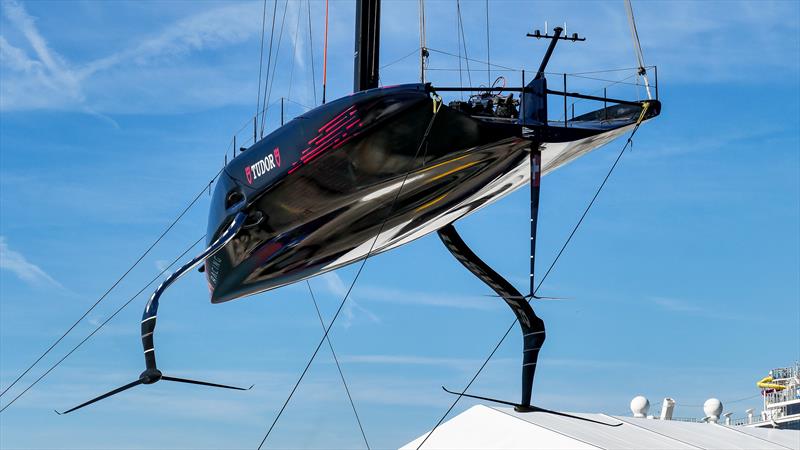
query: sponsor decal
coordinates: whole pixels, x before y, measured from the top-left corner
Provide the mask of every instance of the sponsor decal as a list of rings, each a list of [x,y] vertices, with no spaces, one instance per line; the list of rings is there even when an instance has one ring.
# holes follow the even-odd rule
[[[253,184],[255,180],[271,171],[276,167],[280,167],[281,163],[280,152],[279,148],[276,147],[273,152],[250,166],[245,167],[245,174],[248,184]]]

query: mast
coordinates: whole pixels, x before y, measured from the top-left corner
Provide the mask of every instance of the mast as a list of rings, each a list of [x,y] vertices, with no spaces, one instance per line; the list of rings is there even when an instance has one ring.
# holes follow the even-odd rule
[[[354,77],[354,92],[378,87],[379,81],[379,58],[380,36],[380,0],[356,0],[355,44]]]

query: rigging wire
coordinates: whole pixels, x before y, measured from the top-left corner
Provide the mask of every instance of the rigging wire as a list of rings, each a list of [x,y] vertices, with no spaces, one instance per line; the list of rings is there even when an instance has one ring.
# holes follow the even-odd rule
[[[272,61],[272,52],[274,36],[275,21],[277,10],[277,1],[279,0],[274,0],[273,5],[271,32],[269,46],[267,72],[264,87],[264,103],[263,101],[264,109],[262,112],[261,123],[260,130],[261,128],[260,137],[264,138],[263,137],[264,124],[266,119],[267,95],[267,84],[269,79],[270,69]]]
[[[604,87],[608,87],[619,84],[634,86],[639,86],[639,84],[634,82],[628,82],[627,80],[633,77],[634,75],[618,80],[614,80],[602,78],[592,77],[581,75],[569,74],[567,75],[575,78],[579,78],[588,80],[605,82],[610,83]]]
[[[205,185],[183,210],[172,221],[156,239],[136,260],[95,302],[92,306],[87,309],[60,337],[31,364],[8,386],[0,394],[0,398],[15,385],[27,374],[47,355],[85,318],[124,280],[130,273],[171,230],[177,223],[195,204],[224,169],[220,169],[207,185]]]
[[[728,405],[733,403],[737,403],[753,399],[757,397],[761,397],[762,395],[761,393],[757,393],[746,397],[744,397],[729,401],[725,401],[725,404]],[[677,402],[674,405],[684,407],[703,407],[703,404],[688,404]]]
[[[316,78],[315,73],[315,63],[313,42],[312,31],[312,26],[311,7],[310,0],[306,0],[307,8],[308,21],[309,43],[309,52],[311,64],[311,76],[313,93],[314,105],[317,106]]]
[[[603,70],[565,73],[559,72],[543,72],[547,75],[561,75],[576,76],[592,74],[606,73],[627,71],[638,70],[638,67],[629,67],[625,68],[621,68]],[[524,70],[529,70],[524,67],[520,68],[514,68],[492,63],[491,65],[495,71],[520,72]],[[428,47],[429,51],[457,58],[461,57],[458,54],[451,53],[446,51]],[[471,61],[472,62],[482,64],[487,64],[486,61],[470,58],[465,54],[462,58],[467,64]],[[459,69],[437,68],[427,68],[426,71],[437,70],[450,70],[454,71]],[[613,83],[618,83],[618,80],[608,80],[598,79],[601,81],[607,81]],[[656,66],[647,66],[646,69],[651,69]],[[467,67],[467,74],[470,74],[471,70]],[[631,78],[632,77],[628,77],[623,80]]]
[[[576,76],[576,77],[608,82],[609,83],[602,87],[589,92],[589,94],[594,95],[598,95],[602,92],[605,93],[605,90],[619,84],[633,85],[638,87],[638,84],[628,82],[626,81],[637,76],[637,73],[632,74],[619,80],[606,80],[586,77]],[[587,99],[578,99],[570,103],[573,109],[573,114],[575,105],[576,105],[591,101]],[[561,114],[560,118],[566,120],[566,116],[562,115]]]
[[[612,72],[627,71],[636,70],[640,69],[637,67],[628,67],[624,68],[609,69],[592,71],[578,72],[570,73],[570,75],[577,75],[592,74]],[[645,69],[651,69],[656,66],[646,66]],[[546,72],[544,73],[548,74],[551,72]]]
[[[279,55],[285,23],[288,6],[288,0],[285,0],[284,5],[282,18],[278,41],[275,53],[275,64],[273,65],[272,72],[271,76],[267,77],[269,84],[269,89],[266,98],[265,104],[269,102],[269,101],[274,83],[278,65]],[[262,123],[262,136],[264,131],[264,125],[266,125],[265,119]],[[266,117],[266,111],[265,114]]]
[[[363,427],[355,405],[342,370],[337,356],[331,341],[330,336],[326,336],[325,339],[327,342],[335,363],[354,414],[359,428],[367,448],[369,450],[370,446]],[[323,330],[325,330],[326,326],[311,286],[309,280],[305,280],[318,317]]]
[[[404,56],[401,57],[395,60],[380,67],[381,70],[387,68],[404,60],[414,55],[416,55],[420,48],[416,48]]]
[[[490,86],[492,82],[491,73],[490,45],[489,26],[489,0],[485,0],[485,7],[486,29],[486,35],[487,57],[487,86]]]
[[[461,39],[461,43],[463,47],[468,80],[470,86],[472,85],[471,76],[471,71],[469,67],[469,58],[467,52],[466,38],[464,32],[462,15],[461,11],[460,0],[457,0],[456,2],[458,17],[458,26],[460,30]],[[460,50],[459,52],[459,69],[460,67],[460,60],[461,62]]]
[[[314,108],[311,106],[306,105],[295,100],[288,98],[284,99],[288,102],[295,104],[307,110],[310,110]]]
[[[649,105],[645,102],[641,115],[611,167],[583,212],[580,218],[565,241],[560,250],[537,285],[533,293],[535,295],[553,269],[590,210],[618,164],[626,149],[632,145],[632,140],[643,121]],[[437,423],[416,448],[419,450],[430,437],[443,422],[475,381],[517,323],[518,320],[515,318],[474,375],[470,380],[466,386],[458,395],[447,410],[441,417]],[[526,300],[530,303],[533,297]]]
[[[38,378],[12,400],[0,409],[0,414],[8,408],[62,363],[86,342],[116,316],[144,291],[160,278],[163,274],[184,257],[187,253],[204,239],[206,236],[205,234],[190,245],[166,267],[163,269],[125,303],[121,306],[103,322],[99,325],[88,335],[81,341],[73,347],[70,351],[54,364]]]
[[[389,205],[388,213],[382,222],[374,239],[373,239],[369,249],[364,258],[361,262],[354,278],[339,305],[330,323],[327,327],[323,336],[316,347],[300,376],[276,416],[259,445],[257,450],[260,450],[268,438],[303,379],[340,314],[363,270],[367,261],[373,253],[378,240],[388,221],[406,182],[413,169],[413,164],[417,159],[423,146],[427,140],[441,105],[441,98],[434,98],[434,112],[413,158],[411,167],[406,171],[399,188],[393,199]]]
[[[260,54],[259,66],[258,85],[257,97],[256,118],[258,115],[260,110],[261,92],[261,80],[262,76],[263,56],[263,49],[265,29],[266,9],[266,4],[267,0],[264,0],[263,3],[262,18],[262,22],[261,41],[259,54]]]
[[[293,41],[292,46],[293,49],[292,54],[292,62],[290,72],[290,76],[288,86],[287,99],[291,98],[291,94],[295,64],[297,57],[297,45],[299,33],[299,27],[301,15],[301,10],[302,4],[297,2],[297,16],[295,32]]]
[[[484,61],[473,59],[465,57],[465,61],[471,61],[477,63],[483,64],[487,64],[491,65],[491,67],[508,71],[519,71],[522,69],[517,69],[497,64],[491,63]],[[434,49],[429,47],[428,50],[434,52],[454,57],[458,58],[460,56],[446,51]],[[475,70],[478,71],[478,69]]]

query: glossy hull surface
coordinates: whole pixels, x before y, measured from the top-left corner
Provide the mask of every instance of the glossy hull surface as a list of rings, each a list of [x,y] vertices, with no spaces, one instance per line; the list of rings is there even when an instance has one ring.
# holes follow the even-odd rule
[[[580,139],[542,142],[517,123],[480,120],[443,106],[433,121],[432,101],[424,85],[409,85],[367,91],[332,102],[296,119],[260,141],[229,164],[216,187],[209,220],[209,238],[216,236],[235,212],[244,209],[253,219],[225,248],[205,263],[213,302],[221,302],[279,287],[337,268],[406,243],[454,222],[526,184],[529,178],[528,153],[532,145],[541,146],[544,174],[603,144],[624,132],[631,125],[579,133]],[[430,134],[423,138],[430,124]]]

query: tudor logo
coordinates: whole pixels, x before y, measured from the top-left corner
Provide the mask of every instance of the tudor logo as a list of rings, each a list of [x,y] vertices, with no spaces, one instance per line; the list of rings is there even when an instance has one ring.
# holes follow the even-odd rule
[[[248,184],[253,184],[254,181],[261,176],[267,173],[276,167],[280,167],[281,164],[280,151],[277,147],[273,151],[273,153],[268,155],[250,166],[245,167],[245,174]]]

